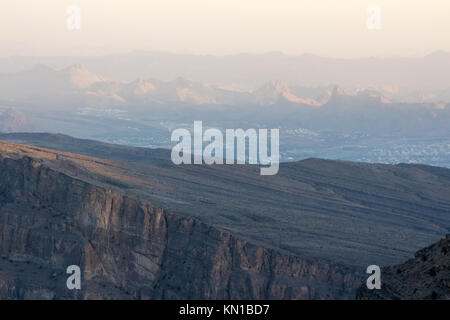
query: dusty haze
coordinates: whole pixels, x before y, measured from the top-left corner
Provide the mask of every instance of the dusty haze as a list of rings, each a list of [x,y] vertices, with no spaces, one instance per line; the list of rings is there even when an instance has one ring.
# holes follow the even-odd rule
[[[324,0],[319,1],[281,0],[249,0],[245,1],[231,0],[224,1],[190,0],[148,1],[136,0],[98,1],[78,0],[43,0],[39,1],[18,0],[1,3],[0,8],[0,55],[81,55],[104,54],[136,50],[159,50],[180,53],[208,54],[259,53],[276,50],[289,54],[312,53],[330,57],[409,56],[424,55],[436,50],[450,51],[448,36],[450,28],[450,2],[443,0],[413,1],[409,0],[344,0],[340,1]],[[81,29],[70,31],[66,28],[67,7],[74,4],[81,8]],[[378,6],[381,10],[381,30],[369,30],[366,24],[368,17],[367,10],[368,6]]]

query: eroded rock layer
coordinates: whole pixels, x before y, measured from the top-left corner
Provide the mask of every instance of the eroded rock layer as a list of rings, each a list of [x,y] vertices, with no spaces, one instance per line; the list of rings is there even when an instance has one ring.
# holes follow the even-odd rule
[[[93,184],[73,177],[48,166],[45,160],[35,159],[6,150],[0,154],[0,299],[96,299],[100,298],[143,299],[300,299],[349,298],[360,279],[352,269],[319,260],[310,260],[255,244],[210,226],[195,219],[169,213],[147,202],[124,195],[110,188]],[[82,291],[69,291],[66,286],[66,267],[73,264],[78,265],[82,268]]]

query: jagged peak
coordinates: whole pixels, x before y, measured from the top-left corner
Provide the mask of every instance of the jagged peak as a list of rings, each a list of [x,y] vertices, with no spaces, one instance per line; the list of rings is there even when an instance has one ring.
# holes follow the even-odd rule
[[[331,93],[332,97],[339,96],[349,95],[348,94],[340,85],[335,85],[333,88]]]

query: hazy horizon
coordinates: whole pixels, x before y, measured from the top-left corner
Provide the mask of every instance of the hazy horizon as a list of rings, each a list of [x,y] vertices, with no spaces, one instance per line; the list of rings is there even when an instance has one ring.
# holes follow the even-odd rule
[[[274,50],[257,52],[248,52],[244,51],[240,52],[219,54],[207,53],[203,54],[199,53],[185,52],[178,52],[167,50],[137,49],[109,52],[91,52],[67,54],[22,54],[16,53],[8,55],[0,55],[0,58],[26,57],[47,58],[57,57],[78,58],[112,56],[139,54],[163,54],[179,56],[205,56],[218,57],[249,56],[259,56],[275,54],[291,57],[295,57],[312,56],[321,58],[341,60],[352,60],[376,58],[377,59],[388,59],[403,58],[407,59],[422,58],[437,53],[450,54],[450,50],[436,49],[418,54],[410,55],[390,54],[375,56],[377,55],[363,55],[355,57],[347,56],[348,57],[319,54],[314,52],[293,53],[289,53],[278,50]]]
[[[138,0],[124,1],[44,0],[38,2],[18,1],[0,4],[0,28],[5,31],[0,34],[0,56],[79,56],[124,53],[135,51],[150,51],[221,56],[239,54],[261,54],[269,52],[281,52],[287,55],[313,54],[324,57],[340,58],[387,57],[418,57],[440,50],[450,52],[450,43],[447,39],[450,28],[450,2],[442,0],[433,0],[425,2],[400,0],[394,2],[385,0],[372,1],[358,0],[333,1],[329,0],[311,1],[270,0],[241,2],[234,0],[228,1],[180,0],[147,2]],[[67,10],[72,4],[80,8],[80,28],[71,29],[67,27],[67,20],[73,15]],[[367,24],[373,15],[368,8],[379,7],[379,24],[371,30]]]

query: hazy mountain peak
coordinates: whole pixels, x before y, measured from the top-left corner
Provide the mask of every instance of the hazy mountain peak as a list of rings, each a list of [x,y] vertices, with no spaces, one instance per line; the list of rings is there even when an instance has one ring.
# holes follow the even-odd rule
[[[263,105],[271,105],[280,102],[286,102],[296,104],[302,104],[312,106],[320,106],[327,102],[331,93],[329,92],[322,95],[318,95],[316,89],[312,88],[301,87],[289,84],[286,80],[273,80],[268,82],[267,82],[257,90],[252,93],[255,97],[256,103]]]
[[[129,84],[134,94],[139,95],[148,93],[149,91],[153,91],[157,88],[155,86],[152,82],[142,79],[143,78],[139,78],[134,81],[130,83]]]
[[[11,107],[0,113],[0,132],[4,132],[8,133],[15,132],[28,132],[33,131],[33,127],[29,118],[25,114],[14,107]]]
[[[433,52],[432,52],[426,56],[426,58],[433,59],[450,59],[450,52],[449,52],[442,50],[438,50]]]
[[[67,74],[70,78],[71,83],[78,88],[86,88],[93,84],[93,83],[100,82],[104,81],[103,77],[100,76],[91,72],[81,64],[77,64],[70,66],[62,71],[62,73]]]
[[[36,64],[33,68],[25,72],[28,73],[38,74],[45,73],[50,73],[55,71],[54,69],[46,65],[42,64]]]
[[[272,88],[276,91],[281,93],[291,89],[289,87],[289,86],[287,82],[283,80],[273,80],[268,83],[268,86]]]
[[[286,81],[280,80],[271,80],[254,92],[256,102],[261,105],[270,105],[275,103],[282,98],[289,101],[293,102],[297,102],[298,98],[291,93],[289,86]]]
[[[377,101],[381,103],[392,103],[392,101],[385,97],[382,92],[372,89],[359,89],[361,90],[357,90],[356,95],[361,98],[372,99]]]
[[[332,97],[348,95],[348,94],[341,86],[337,85],[333,87],[332,93]]]

